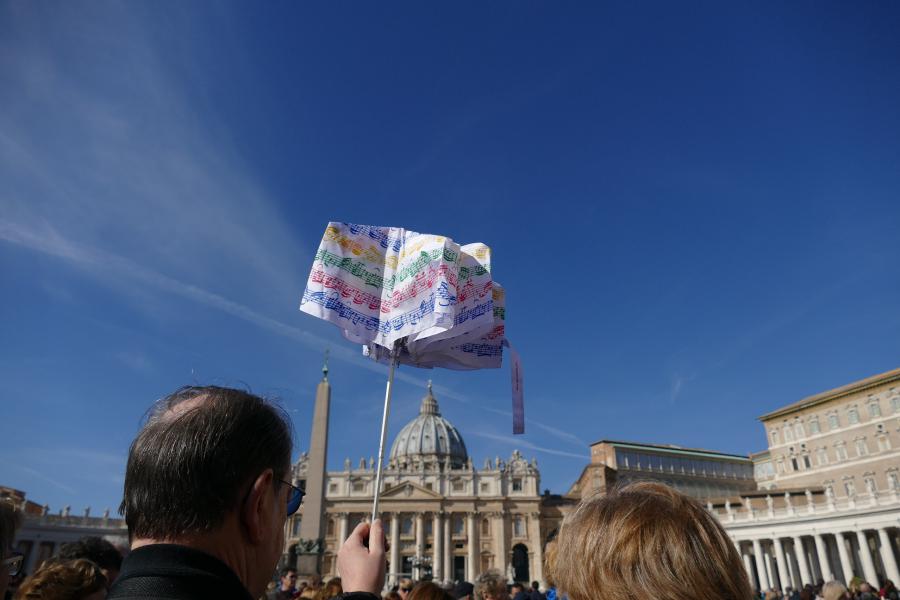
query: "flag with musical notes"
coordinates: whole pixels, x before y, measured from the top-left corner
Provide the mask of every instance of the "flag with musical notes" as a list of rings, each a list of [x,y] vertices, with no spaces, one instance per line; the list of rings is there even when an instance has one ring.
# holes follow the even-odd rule
[[[331,222],[327,227],[315,257],[299,310],[337,325],[348,340],[363,345],[365,353],[381,362],[390,362],[392,349],[398,346],[397,362],[423,368],[437,367],[464,370],[501,367],[504,344],[508,346],[505,336],[505,292],[491,277],[491,249],[483,243],[461,245],[444,236],[424,234],[403,229]],[[517,395],[521,406],[522,372],[518,355],[510,349],[514,357],[513,374],[514,403]],[[525,426],[523,417],[514,424],[514,431],[521,432]],[[514,414],[521,414],[523,408],[514,406]]]

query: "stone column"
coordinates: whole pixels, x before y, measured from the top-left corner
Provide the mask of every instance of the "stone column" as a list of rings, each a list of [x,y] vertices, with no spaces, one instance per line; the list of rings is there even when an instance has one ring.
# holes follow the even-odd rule
[[[743,561],[745,569],[747,573],[748,579],[752,585],[754,581],[754,576],[753,569],[752,560],[749,553],[747,553],[738,541],[739,550],[742,556]]]
[[[827,582],[836,579],[832,568],[830,562],[825,541],[821,534],[815,534],[814,537],[818,561],[821,573],[820,574],[821,578]]]
[[[532,580],[539,582],[541,586],[546,586],[543,577],[543,552],[542,541],[540,533],[540,512],[535,512],[530,514],[529,525],[529,537],[534,547],[534,565],[531,571]]]
[[[432,549],[433,553],[432,560],[432,576],[434,581],[439,582],[443,580],[443,576],[442,549],[443,549],[442,538],[443,529],[442,520],[443,512],[437,511],[433,513],[432,534]]]
[[[349,516],[347,512],[343,512],[338,514],[339,523],[338,532],[338,541],[337,545],[338,551],[349,536],[348,528],[349,524]]]
[[[845,539],[842,532],[837,532],[835,534],[843,576],[843,583],[848,584],[853,577],[852,564],[850,561],[846,546]]]
[[[390,569],[391,573],[389,577],[389,584],[392,586],[397,584],[398,580],[397,572],[398,574],[401,568],[400,549],[400,534],[399,536],[401,515],[400,513],[394,513],[391,515],[390,536]]]
[[[863,530],[857,530],[856,535],[859,546],[860,557],[863,568],[866,581],[870,583],[874,586],[878,586],[878,580],[867,538]]]
[[[507,568],[509,552],[507,548],[506,519],[502,508],[501,511],[495,514],[494,525],[495,523],[494,535],[496,539],[497,567],[505,577]]]
[[[476,536],[477,534],[476,513],[467,513],[467,556],[466,581],[473,582],[475,581],[479,568],[477,562],[479,554]]]
[[[881,528],[877,530],[879,539],[881,559],[886,571],[887,578],[894,582],[900,581],[900,569],[898,569],[898,565],[892,549],[887,529]]]
[[[810,572],[807,561],[806,552],[805,552],[801,536],[797,536],[793,538],[794,544],[794,553],[799,567],[801,580],[798,584],[798,587],[802,588],[804,584],[812,584],[813,580],[810,576]]]
[[[778,573],[779,588],[783,591],[786,585],[790,585],[789,576],[782,544],[781,540],[773,536],[773,545],[775,550]]]
[[[453,517],[452,513],[446,513],[444,519],[444,540],[443,538],[444,546],[443,558],[444,560],[444,578],[449,581],[452,581],[454,576],[453,569],[453,552],[454,546],[452,540],[452,531],[451,529]]]
[[[424,513],[418,511],[415,516],[415,556],[420,559],[424,557],[425,549]],[[413,567],[413,580],[422,580],[422,570],[421,566]]]
[[[758,576],[760,590],[764,591],[770,588],[770,584],[767,578],[766,571],[765,561],[761,544],[758,539],[753,539],[752,543],[756,568]]]

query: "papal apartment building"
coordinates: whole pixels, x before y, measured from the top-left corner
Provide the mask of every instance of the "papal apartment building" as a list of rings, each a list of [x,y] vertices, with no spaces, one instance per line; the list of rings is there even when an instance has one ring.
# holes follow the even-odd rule
[[[858,576],[876,586],[886,578],[898,583],[900,543],[900,368],[808,397],[760,417],[769,443],[766,451],[751,455],[759,491],[709,501],[709,506],[721,520],[741,552],[752,581],[760,588],[797,586],[821,580],[837,579],[846,582]]]

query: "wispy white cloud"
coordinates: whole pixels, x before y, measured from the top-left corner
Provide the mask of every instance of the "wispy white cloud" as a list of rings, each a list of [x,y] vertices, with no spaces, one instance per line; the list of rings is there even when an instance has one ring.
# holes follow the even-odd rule
[[[69,494],[74,495],[78,492],[73,488],[62,483],[46,475],[35,469],[22,465],[14,465],[15,468],[23,472],[36,479],[48,484]]]
[[[505,443],[508,446],[515,448],[524,448],[543,453],[559,456],[574,458],[584,461],[590,459],[589,453],[576,453],[558,449],[540,446],[522,438],[512,436],[486,432],[473,431],[466,434]]]

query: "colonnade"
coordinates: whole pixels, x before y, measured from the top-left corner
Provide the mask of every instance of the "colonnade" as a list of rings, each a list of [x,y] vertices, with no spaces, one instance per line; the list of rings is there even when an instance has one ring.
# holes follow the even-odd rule
[[[832,530],[796,535],[780,535],[774,533],[735,540],[735,544],[741,555],[752,585],[762,590],[773,588],[784,589],[788,586],[799,588],[806,584],[814,584],[820,579],[825,581],[838,580],[846,583],[857,575],[876,587],[884,577],[895,582],[900,581],[897,556],[891,540],[897,537],[896,527],[861,528],[851,531]]]

